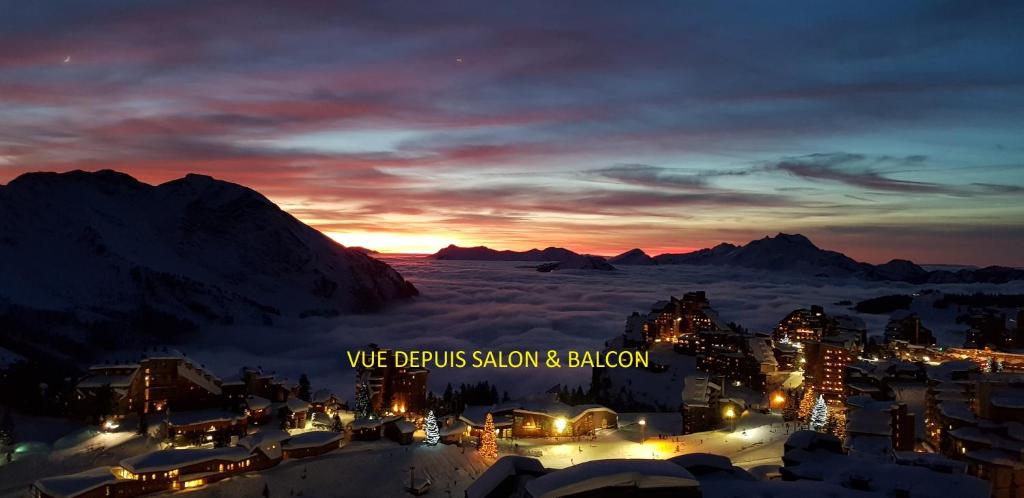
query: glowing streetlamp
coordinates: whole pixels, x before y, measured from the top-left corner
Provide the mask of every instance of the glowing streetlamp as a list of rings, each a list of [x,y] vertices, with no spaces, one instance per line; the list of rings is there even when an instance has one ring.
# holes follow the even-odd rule
[[[733,407],[730,406],[726,408],[723,414],[726,419],[730,421],[731,429],[732,432],[735,432],[735,421],[736,415],[735,411]]]
[[[640,418],[638,422],[640,426],[641,430],[641,435],[640,444],[643,444],[645,439],[646,429],[646,421],[644,418]]]
[[[771,399],[771,405],[780,410],[785,406],[786,399],[784,395],[780,392],[775,392]]]
[[[554,425],[555,430],[558,434],[562,434],[565,429],[567,424],[567,420],[563,417],[555,418]]]

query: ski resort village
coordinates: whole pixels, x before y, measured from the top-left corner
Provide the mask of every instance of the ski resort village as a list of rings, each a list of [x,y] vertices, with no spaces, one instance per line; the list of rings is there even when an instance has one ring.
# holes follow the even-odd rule
[[[623,333],[606,341],[607,351],[648,352],[649,365],[636,368],[593,368],[590,386],[553,385],[548,391],[513,397],[489,382],[431,389],[429,369],[391,367],[357,368],[350,400],[304,376],[292,382],[257,367],[241,367],[233,378],[221,378],[177,350],[162,348],[147,350],[134,359],[93,365],[65,391],[48,393],[63,410],[63,417],[27,418],[7,409],[3,415],[4,454],[0,468],[0,496],[44,498],[130,497],[187,492],[192,496],[430,496],[467,498],[821,496],[1024,498],[1024,356],[1012,352],[1024,341],[1020,311],[961,304],[966,344],[940,348],[920,313],[893,312],[882,334],[870,335],[863,320],[829,309],[849,307],[812,305],[783,314],[773,330],[750,331],[718,314],[705,292],[693,290],[626,317]],[[29,365],[12,357],[3,364],[5,387],[16,383]],[[64,431],[48,444],[22,434]],[[366,353],[389,357],[389,349],[369,344]]]

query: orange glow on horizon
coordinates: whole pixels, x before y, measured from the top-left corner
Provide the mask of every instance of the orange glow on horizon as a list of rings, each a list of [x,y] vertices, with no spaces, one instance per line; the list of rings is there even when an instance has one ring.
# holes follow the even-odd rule
[[[558,241],[517,242],[505,244],[498,240],[477,240],[465,238],[462,234],[448,232],[418,233],[372,232],[364,231],[350,232],[324,231],[325,235],[344,246],[358,246],[384,253],[401,254],[432,254],[451,244],[463,247],[484,246],[497,250],[525,251],[536,248],[541,249],[551,246],[562,247],[581,254],[591,254],[609,257],[617,255],[632,248],[611,249],[604,247],[589,249],[584,246],[577,246],[570,244],[563,244]],[[648,255],[653,256],[666,253],[683,253],[698,250],[692,247],[657,247],[653,249],[642,248]]]

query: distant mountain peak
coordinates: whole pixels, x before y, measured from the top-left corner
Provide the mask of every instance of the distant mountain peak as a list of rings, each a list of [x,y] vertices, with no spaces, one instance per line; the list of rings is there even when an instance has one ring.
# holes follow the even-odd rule
[[[608,259],[608,262],[613,264],[630,265],[651,265],[656,264],[653,258],[641,249],[635,248]]]
[[[793,244],[816,247],[809,238],[801,234],[788,234],[780,232],[774,237],[765,237],[765,239],[770,240],[782,241]]]

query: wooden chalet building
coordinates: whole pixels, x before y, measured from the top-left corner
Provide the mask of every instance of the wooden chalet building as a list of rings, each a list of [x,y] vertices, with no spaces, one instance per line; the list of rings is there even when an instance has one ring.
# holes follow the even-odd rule
[[[604,406],[591,404],[571,406],[557,401],[552,393],[539,396],[529,397],[517,402],[487,407],[481,406],[469,406],[458,419],[470,426],[470,434],[477,437],[483,429],[487,412],[491,413],[498,437],[505,438],[524,438],[591,435],[598,429],[618,427],[618,418],[616,412]]]
[[[29,495],[33,498],[83,498],[106,497],[131,498],[147,494],[195,488],[236,475],[271,468],[287,458],[302,458],[319,455],[339,448],[343,439],[340,433],[317,431],[291,436],[282,431],[262,431],[243,438],[236,446],[210,449],[202,448],[160,450],[122,460],[117,466],[96,468],[82,473],[39,479],[30,488]]]

